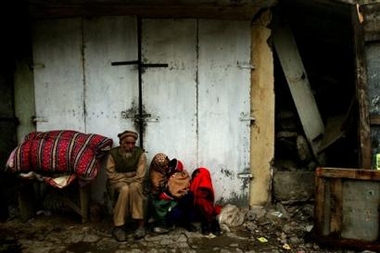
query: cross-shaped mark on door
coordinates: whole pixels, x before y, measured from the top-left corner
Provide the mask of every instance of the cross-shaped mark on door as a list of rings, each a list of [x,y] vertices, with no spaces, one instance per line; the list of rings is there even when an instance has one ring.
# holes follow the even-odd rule
[[[138,39],[137,44],[138,42],[138,59],[130,61],[123,61],[111,62],[111,66],[133,65],[137,65],[138,71],[139,98],[138,112],[135,116],[135,121],[138,125],[139,130],[140,134],[140,146],[143,147],[143,142],[144,122],[148,116],[146,116],[151,114],[144,112],[143,113],[142,96],[142,74],[145,68],[153,68],[168,67],[168,64],[164,63],[143,63],[142,60],[142,25],[141,18],[138,18],[137,27]]]

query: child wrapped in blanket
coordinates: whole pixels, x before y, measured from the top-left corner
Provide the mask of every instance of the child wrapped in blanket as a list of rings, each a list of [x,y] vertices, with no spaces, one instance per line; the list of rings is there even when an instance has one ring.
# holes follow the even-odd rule
[[[189,230],[190,221],[188,217],[189,213],[188,214],[189,207],[192,203],[192,199],[189,193],[190,181],[191,179],[189,173],[185,170],[181,161],[174,158],[170,160],[164,153],[158,153],[153,159],[150,168],[150,178],[152,190],[151,199],[151,210],[152,216],[155,221],[153,231],[157,233],[167,233],[174,228],[175,225],[179,225],[186,226]],[[184,220],[186,224],[181,224]]]
[[[193,197],[193,206],[195,213],[195,219],[201,222],[202,234],[207,235],[211,233],[215,235],[220,235],[221,231],[219,223],[216,216],[220,213],[221,209],[220,205],[215,205],[215,196],[211,176],[208,168],[200,167],[193,171],[191,183],[190,187],[190,191]]]

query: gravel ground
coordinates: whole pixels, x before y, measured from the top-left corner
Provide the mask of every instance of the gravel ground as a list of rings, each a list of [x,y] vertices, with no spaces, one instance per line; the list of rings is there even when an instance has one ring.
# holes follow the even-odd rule
[[[205,236],[198,232],[189,232],[179,227],[167,234],[161,235],[152,233],[149,229],[146,237],[137,241],[132,238],[135,223],[128,223],[126,230],[130,236],[126,242],[118,242],[111,236],[112,224],[110,217],[105,217],[95,222],[81,223],[79,217],[74,213],[58,213],[42,212],[26,222],[21,221],[15,208],[11,217],[0,225],[0,252],[45,253],[96,253],[105,252],[109,253],[134,252],[190,252],[199,253],[220,252],[224,253],[233,252],[290,252],[303,253],[320,252],[343,253],[367,252],[371,251],[356,251],[348,249],[321,248],[313,239],[312,232],[313,222],[312,217],[313,207],[311,203],[281,211],[270,208],[263,210],[262,215],[257,212],[242,210],[245,216],[243,223],[238,226],[233,227],[222,224],[223,233],[219,236],[209,235]]]

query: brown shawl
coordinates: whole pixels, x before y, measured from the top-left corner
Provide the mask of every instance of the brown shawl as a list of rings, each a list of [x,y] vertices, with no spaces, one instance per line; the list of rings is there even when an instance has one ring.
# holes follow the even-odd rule
[[[168,190],[171,196],[175,197],[176,198],[180,198],[184,196],[189,190],[190,186],[190,177],[189,173],[185,170],[177,172],[175,172],[168,180]]]
[[[165,187],[167,179],[168,167],[169,159],[166,154],[162,153],[159,153],[154,156],[150,165],[149,171],[149,175],[151,184],[151,188],[152,194],[157,194],[163,191]]]

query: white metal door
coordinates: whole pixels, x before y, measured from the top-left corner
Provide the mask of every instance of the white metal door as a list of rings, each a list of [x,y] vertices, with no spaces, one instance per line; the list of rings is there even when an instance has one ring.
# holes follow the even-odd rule
[[[168,68],[146,68],[142,77],[142,89],[144,110],[151,115],[146,122],[144,146],[148,152],[150,159],[156,152],[164,152],[171,158],[175,158],[180,159],[188,170],[193,169],[197,164],[196,150],[197,146],[196,95],[196,30],[197,28],[195,20],[173,19],[167,19],[155,20],[145,19],[142,23],[142,57],[146,63],[168,63]]]
[[[86,112],[85,123],[87,132],[101,134],[113,139],[115,146],[119,145],[119,140],[117,134],[127,129],[136,130],[134,126],[134,115],[138,113],[138,97],[139,93],[138,76],[136,65],[123,65],[113,64],[128,61],[135,61],[137,58],[137,25],[136,18],[118,16],[120,17],[104,17],[88,19],[84,19],[83,28],[85,64],[85,100]],[[91,187],[92,198],[98,201],[102,201],[106,188],[106,181],[107,177],[105,171],[101,170]],[[130,110],[129,117],[126,116]]]
[[[138,113],[138,97],[139,93],[138,76],[136,65],[113,65],[113,63],[137,60],[137,23],[135,18],[131,17],[101,17],[101,18],[84,19],[84,38],[85,46],[84,50],[85,60],[85,94],[86,116],[86,131],[101,134],[108,136],[114,140],[114,145],[118,145],[118,141],[117,134],[127,129],[138,130],[134,128],[134,115]],[[127,116],[129,109],[131,112],[130,117]]]
[[[250,140],[250,23],[245,21],[200,20],[199,27],[198,93],[198,150],[199,166],[205,166],[211,169],[217,198],[223,199],[229,202],[244,204],[248,203],[249,178]]]
[[[138,54],[137,21],[134,17],[102,17],[87,20],[75,19],[36,22],[34,41],[34,57],[37,121],[37,130],[69,129],[102,134],[114,139],[116,146],[118,141],[116,134],[126,129],[136,129],[135,116],[139,111],[139,98],[142,102],[142,112],[146,115],[142,134],[149,163],[156,152],[164,152],[183,161],[186,168],[191,172],[197,167],[204,166],[210,169],[213,177],[217,198],[227,202],[248,202],[248,179],[239,177],[249,168],[250,84],[250,22],[183,19],[142,19],[141,58],[144,64],[168,64],[168,67],[143,67],[141,88],[139,92],[138,69],[136,65],[112,65],[113,62],[137,61]],[[143,97],[138,98],[140,91]]]
[[[81,131],[85,131],[84,116],[84,109],[83,98],[84,94],[82,56],[81,50],[82,46],[81,19],[62,19],[58,20],[38,21],[34,24],[33,31],[33,62],[35,85],[36,117],[36,130],[43,131],[58,129],[69,129]]]
[[[86,132],[92,132],[112,137],[117,145],[117,134],[126,129],[134,129],[134,119],[128,119],[125,114],[126,111],[138,106],[138,78],[136,66],[128,65],[112,66],[112,62],[128,61],[137,59],[137,40],[136,19],[132,17],[103,17],[90,19],[68,19],[41,21],[35,23],[33,32],[34,38],[33,44],[36,105],[36,114],[37,130],[44,131],[55,129],[71,129]]]
[[[145,147],[150,154],[150,159],[157,152],[167,153],[171,158],[176,157],[184,162],[186,168],[191,172],[197,167],[204,166],[210,169],[213,177],[217,199],[243,203],[248,203],[249,178],[245,172],[249,172],[250,102],[250,28],[249,22],[244,22],[180,19],[174,20],[144,20],[142,26],[143,36],[142,40],[143,56],[149,63],[168,63],[168,68],[152,68],[146,69],[143,75],[143,104],[147,113],[151,114],[151,118],[147,122],[145,142]]]

